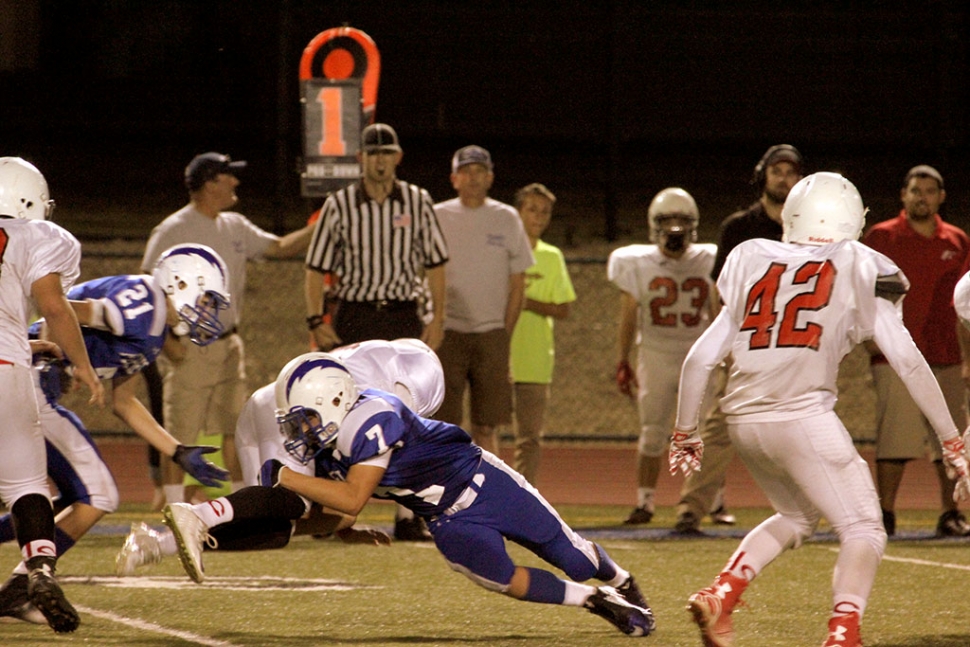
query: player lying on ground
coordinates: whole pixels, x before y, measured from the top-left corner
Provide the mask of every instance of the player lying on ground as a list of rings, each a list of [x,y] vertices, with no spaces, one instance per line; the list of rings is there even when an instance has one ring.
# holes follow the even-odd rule
[[[756,482],[766,494],[776,512],[746,536],[711,586],[690,595],[689,608],[707,647],[729,647],[735,643],[731,615],[747,585],[783,551],[798,547],[813,534],[822,516],[830,523],[841,544],[832,581],[833,603],[824,647],[861,647],[860,624],[886,543],[879,502],[869,469],[834,410],[839,362],[855,345],[872,338],[904,382],[941,440],[945,464],[957,482],[955,497],[966,498],[970,490],[965,449],[932,372],[902,322],[897,305],[909,283],[890,259],[856,241],[863,227],[865,210],[855,186],[836,173],[816,173],[797,182],[781,211],[785,243],[756,238],[738,245],[729,255],[716,285],[724,303],[721,313],[689,352],[682,370],[677,420],[670,448],[670,469],[688,474],[700,468],[703,446],[696,429],[704,387],[713,368],[731,353],[734,359],[722,404],[732,442]]]
[[[165,510],[167,523],[179,516],[191,520],[193,516],[205,520],[211,540],[203,545],[209,549],[230,550],[274,549],[284,547],[294,534],[335,535],[345,542],[387,544],[390,540],[386,533],[368,528],[353,528],[354,517],[322,510],[289,490],[247,487],[223,498],[193,506],[178,505]],[[417,338],[391,341],[373,340],[338,348],[331,351],[347,367],[357,384],[394,393],[421,415],[430,416],[439,408],[443,397],[442,369],[436,354]],[[257,390],[250,398],[241,413],[236,430],[236,445],[245,485],[257,486],[260,467],[265,461],[276,459],[295,470],[312,476],[315,465],[301,462],[287,451],[276,418],[275,381]],[[132,575],[139,566],[158,563],[163,557],[180,554],[173,534],[169,529],[158,531],[142,523],[135,524],[116,560],[118,575]],[[196,582],[203,581],[204,573],[201,556],[186,560],[187,571]]]
[[[212,249],[197,245],[181,245],[164,252],[154,275],[128,275],[104,277],[75,286],[67,296],[77,315],[91,362],[99,377],[112,381],[111,402],[114,413],[138,434],[204,484],[215,485],[229,477],[225,470],[205,460],[204,455],[218,448],[182,445],[157,423],[137,397],[137,373],[157,357],[172,330],[187,335],[200,346],[218,338],[218,311],[228,303],[224,265]],[[39,360],[34,372],[41,427],[47,450],[47,473],[61,494],[54,504],[60,512],[56,519],[55,542],[59,556],[67,551],[105,515],[117,509],[119,498],[117,487],[92,438],[77,416],[57,403],[69,371],[49,356]],[[0,590],[0,615],[40,623],[46,621],[27,599],[27,568],[21,562]],[[0,544],[15,538],[11,515],[0,516]],[[32,335],[43,336],[44,321],[32,326]]]
[[[276,402],[288,449],[304,464],[314,462],[316,473],[330,475],[323,479],[287,467],[276,458],[263,464],[260,478],[264,485],[291,490],[328,508],[355,516],[372,496],[394,500],[426,520],[435,543],[451,567],[487,589],[526,601],[582,607],[606,619],[627,635],[646,636],[655,628],[652,613],[630,573],[618,566],[601,547],[576,534],[525,479],[492,454],[475,445],[468,434],[457,425],[421,418],[392,393],[370,389],[361,391],[344,366],[334,356],[313,352],[290,361],[276,381]],[[544,569],[516,566],[506,551],[505,539],[518,543],[565,572],[573,581],[564,580]],[[198,536],[181,534],[189,546],[201,542]],[[597,587],[579,583],[594,578],[606,585]]]

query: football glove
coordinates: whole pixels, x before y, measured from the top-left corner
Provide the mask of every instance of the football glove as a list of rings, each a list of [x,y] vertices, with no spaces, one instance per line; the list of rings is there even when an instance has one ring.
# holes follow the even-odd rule
[[[280,473],[285,466],[277,459],[269,459],[263,463],[260,472],[259,479],[260,485],[267,487],[277,487],[280,482]]]
[[[229,472],[204,458],[204,454],[216,452],[220,449],[214,446],[188,446],[179,444],[176,449],[171,459],[187,473],[207,487],[218,487],[221,481],[227,481],[230,477]]]
[[[942,442],[943,463],[948,477],[956,482],[953,497],[954,501],[959,502],[970,498],[970,467],[967,459],[965,443],[959,436]]]
[[[616,382],[620,392],[632,398],[637,394],[635,392],[638,388],[638,382],[634,371],[627,360],[623,360],[618,363],[616,370]]]
[[[688,432],[675,429],[670,441],[669,454],[669,470],[671,475],[675,475],[679,470],[686,476],[701,469],[701,460],[703,456],[704,445],[696,429]]]

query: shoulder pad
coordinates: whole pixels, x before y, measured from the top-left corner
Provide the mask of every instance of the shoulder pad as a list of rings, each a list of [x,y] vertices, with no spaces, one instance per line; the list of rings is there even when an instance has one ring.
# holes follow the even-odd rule
[[[876,277],[875,294],[877,297],[886,299],[894,304],[898,303],[908,291],[908,287],[898,273],[891,275]]]

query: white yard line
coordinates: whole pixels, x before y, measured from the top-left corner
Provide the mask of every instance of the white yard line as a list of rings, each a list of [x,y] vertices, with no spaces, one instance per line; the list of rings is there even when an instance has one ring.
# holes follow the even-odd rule
[[[168,628],[149,622],[123,616],[110,612],[79,605],[74,606],[80,612],[113,622],[121,624],[140,630],[175,637],[188,642],[209,647],[241,647],[232,643],[205,637],[190,632]]]
[[[941,562],[921,559],[897,557],[889,555],[884,555],[882,561],[905,563],[917,565],[938,567],[956,570],[970,571],[970,565],[964,564]],[[826,548],[831,552],[838,553],[838,548],[833,547]]]

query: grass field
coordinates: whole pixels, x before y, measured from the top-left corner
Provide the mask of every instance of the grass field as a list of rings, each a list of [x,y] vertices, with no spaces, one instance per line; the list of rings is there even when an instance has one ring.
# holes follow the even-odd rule
[[[173,557],[133,578],[114,578],[114,557],[123,542],[122,529],[134,519],[160,525],[160,517],[141,506],[124,506],[62,559],[59,572],[69,597],[82,613],[82,625],[75,634],[58,636],[45,627],[20,623],[0,625],[0,646],[77,644],[143,646],[293,646],[338,645],[584,647],[631,641],[601,619],[579,609],[526,604],[483,590],[449,569],[432,545],[399,543],[386,547],[364,547],[297,536],[284,550],[250,553],[206,553],[207,583],[198,586],[186,578]],[[964,592],[970,566],[970,546],[966,541],[923,540],[891,541],[865,618],[864,637],[868,647],[966,647],[970,642],[970,597]],[[614,558],[636,575],[657,616],[658,630],[643,643],[673,647],[701,644],[684,606],[687,595],[708,583],[736,547],[741,531],[710,539],[665,539],[661,528],[673,524],[672,512],[663,511],[648,534],[606,528],[626,511],[616,507],[561,506],[564,519],[604,545]],[[786,555],[762,574],[745,595],[747,606],[735,614],[738,646],[815,646],[824,641],[836,544],[823,532],[818,539]],[[390,526],[393,507],[374,504],[361,519],[375,526]],[[766,510],[740,509],[739,527],[750,528],[768,514]],[[0,551],[0,568],[13,568],[18,556],[9,544]],[[510,550],[519,564],[538,565],[542,562],[515,545]],[[936,514],[930,511],[917,518],[926,534],[931,533]]]

